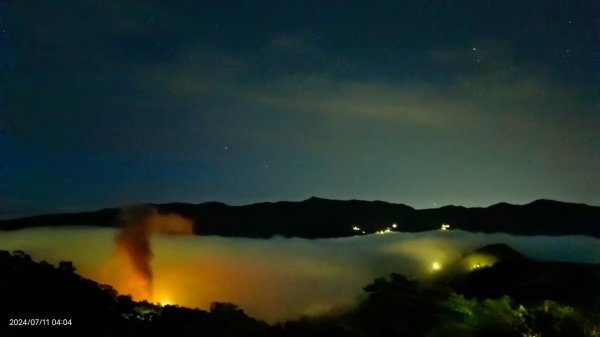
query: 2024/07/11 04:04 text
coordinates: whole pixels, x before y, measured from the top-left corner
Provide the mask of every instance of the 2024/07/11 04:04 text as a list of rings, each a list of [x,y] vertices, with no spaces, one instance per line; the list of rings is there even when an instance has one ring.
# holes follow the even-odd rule
[[[38,318],[30,318],[26,319],[14,318],[10,318],[9,321],[9,326],[68,326],[72,325],[72,319],[50,319],[46,318],[42,319]]]

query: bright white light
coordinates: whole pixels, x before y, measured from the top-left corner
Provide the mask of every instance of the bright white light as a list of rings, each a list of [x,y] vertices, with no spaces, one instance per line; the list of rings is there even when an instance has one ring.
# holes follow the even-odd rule
[[[393,228],[397,228],[397,224],[395,223],[393,224],[392,225]]]
[[[445,231],[450,229],[450,225],[448,224],[442,224],[441,226],[441,230]]]
[[[355,231],[360,231],[361,230],[358,226],[354,226],[351,228]]]

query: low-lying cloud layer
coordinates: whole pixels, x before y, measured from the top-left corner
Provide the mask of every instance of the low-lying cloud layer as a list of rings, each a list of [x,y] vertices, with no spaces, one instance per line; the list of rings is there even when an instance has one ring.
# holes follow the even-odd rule
[[[425,277],[432,272],[432,263],[437,262],[441,267],[462,254],[483,245],[501,242],[534,259],[595,263],[600,263],[600,240],[591,237],[575,236],[552,237],[538,236],[529,237],[500,234],[471,233],[458,230],[414,233],[396,233],[316,240],[279,237],[267,240],[205,236],[174,236],[154,233],[151,240],[154,254],[153,266],[153,300],[165,303],[173,303],[192,307],[207,308],[212,301],[226,301],[238,304],[250,315],[273,322],[296,317],[303,314],[315,314],[352,304],[361,296],[362,287],[377,277],[385,276],[391,272],[398,272],[417,277]],[[0,232],[0,250],[23,250],[36,259],[56,263],[61,260],[73,260],[80,274],[103,283],[109,283],[122,292],[125,288],[114,272],[108,272],[106,267],[114,252],[114,240],[118,229],[67,227],[58,229],[40,228],[6,232]]]

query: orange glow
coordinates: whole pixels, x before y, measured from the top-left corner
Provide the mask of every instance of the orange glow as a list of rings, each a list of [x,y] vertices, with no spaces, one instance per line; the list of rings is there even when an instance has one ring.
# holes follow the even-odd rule
[[[156,302],[162,306],[173,305],[174,303],[168,296],[158,295],[154,297],[158,298]]]
[[[100,276],[103,282],[110,283],[119,293],[129,294],[136,300],[146,300],[150,302],[155,302],[153,279],[154,277],[152,262],[154,256],[151,243],[151,237],[153,233],[181,234],[193,234],[193,225],[191,220],[172,214],[160,214],[154,209],[146,206],[123,211],[122,218],[125,225],[117,234],[114,241],[115,245],[113,253],[101,269]],[[164,299],[158,296],[159,302]]]
[[[111,284],[119,293],[131,295],[134,300],[152,300],[152,294],[150,282],[147,278],[136,270],[131,263],[126,251],[120,247],[116,247],[115,251],[102,267],[100,271],[100,280],[105,283]]]
[[[362,287],[376,279],[395,271],[415,278],[430,277],[450,267],[449,262],[461,259],[461,271],[468,272],[477,264],[484,267],[495,262],[478,254],[462,260],[463,255],[484,244],[504,242],[530,253],[540,250],[547,253],[536,257],[558,257],[560,252],[576,250],[578,257],[576,261],[598,263],[598,258],[593,258],[599,242],[594,238],[526,237],[510,237],[505,235],[475,234],[456,230],[452,235],[443,235],[439,232],[423,233],[397,233],[393,235],[369,235],[344,238],[309,240],[294,238],[251,239],[210,236],[172,235],[156,233],[149,236],[154,257],[151,261],[153,273],[152,292],[144,292],[148,283],[133,269],[128,253],[115,246],[114,238],[119,231],[113,228],[90,228],[66,227],[61,229],[49,228],[37,228],[15,231],[0,232],[0,248],[10,250],[22,249],[31,254],[35,260],[45,260],[56,265],[59,261],[72,260],[79,274],[100,283],[112,285],[121,294],[132,294],[135,299],[165,304],[171,304],[207,310],[214,301],[235,303],[249,315],[272,323],[309,314],[315,315],[354,304],[362,293]],[[440,271],[434,271],[433,262],[439,262]]]

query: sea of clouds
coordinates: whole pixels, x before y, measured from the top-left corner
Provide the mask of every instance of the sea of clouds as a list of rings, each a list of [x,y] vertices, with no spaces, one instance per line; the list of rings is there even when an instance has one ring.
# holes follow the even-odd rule
[[[396,272],[419,278],[426,277],[432,273],[431,266],[435,262],[442,266],[467,252],[488,244],[505,243],[526,256],[541,261],[555,261],[600,263],[600,239],[583,236],[526,236],[474,233],[458,230],[438,231],[404,233],[396,232],[380,235],[375,234],[331,239],[309,239],[276,237],[269,239],[258,239],[187,235],[183,236],[156,233],[151,235],[153,282],[153,301],[206,309],[213,301],[230,302],[237,304],[251,316],[273,322],[296,318],[301,315],[317,314],[354,304],[363,295],[362,288],[376,278]],[[64,260],[73,261],[79,273],[98,282],[109,284],[122,291],[126,290],[127,266],[114,265],[115,239],[119,230],[114,228],[64,227],[60,228],[35,228],[12,231],[0,231],[0,250],[23,250],[38,261],[43,260],[54,263]]]

